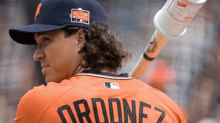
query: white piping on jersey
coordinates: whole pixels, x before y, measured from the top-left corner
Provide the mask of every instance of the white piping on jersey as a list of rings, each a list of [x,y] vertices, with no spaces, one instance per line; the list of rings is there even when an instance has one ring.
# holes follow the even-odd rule
[[[84,76],[82,75],[89,76],[97,77],[110,79],[122,80],[126,80],[133,79],[133,77],[117,77],[107,76],[94,74],[82,73],[75,75],[78,76]]]

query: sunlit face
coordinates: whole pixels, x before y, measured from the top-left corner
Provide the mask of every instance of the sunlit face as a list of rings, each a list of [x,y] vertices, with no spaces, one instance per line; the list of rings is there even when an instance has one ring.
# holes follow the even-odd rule
[[[80,31],[79,31],[75,34],[71,35],[70,37],[66,38],[63,30],[55,30],[57,31],[53,31],[41,33],[36,33],[35,32],[34,37],[38,45],[38,46],[34,54],[33,59],[36,61],[41,61],[42,73],[43,74],[47,83],[50,82],[54,82],[58,83],[65,79],[69,79],[76,71],[81,64],[82,60],[82,54],[80,53],[79,52],[83,44],[80,40],[81,43],[79,43]]]

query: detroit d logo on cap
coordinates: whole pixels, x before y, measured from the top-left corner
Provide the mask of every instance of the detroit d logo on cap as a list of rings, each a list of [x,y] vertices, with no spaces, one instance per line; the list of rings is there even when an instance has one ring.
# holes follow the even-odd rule
[[[71,22],[79,23],[88,24],[89,25],[90,12],[85,10],[83,10],[80,8],[76,9],[72,9],[71,12],[70,16],[71,20]]]
[[[40,3],[37,8],[36,10],[35,19],[34,19],[35,21],[38,15],[39,15],[42,4]]]

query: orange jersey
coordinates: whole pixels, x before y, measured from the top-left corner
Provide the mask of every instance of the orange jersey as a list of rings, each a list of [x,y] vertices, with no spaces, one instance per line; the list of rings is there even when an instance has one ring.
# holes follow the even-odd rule
[[[106,74],[104,76],[102,72],[97,73],[90,70],[90,72],[77,74],[75,77],[72,77],[68,80],[64,80],[60,83],[49,82],[46,87],[44,85],[37,87],[35,87],[24,95],[21,99],[18,105],[17,116],[15,119],[15,123],[88,123],[157,123],[186,123],[185,119],[176,103],[165,94],[160,91],[153,88],[142,82],[131,77],[118,76],[104,73]]]

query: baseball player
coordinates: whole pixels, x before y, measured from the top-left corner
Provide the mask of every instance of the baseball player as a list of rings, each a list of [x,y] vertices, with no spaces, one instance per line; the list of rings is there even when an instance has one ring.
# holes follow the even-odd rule
[[[48,86],[42,85],[34,88],[26,93],[21,99],[18,105],[17,114],[15,119],[15,123],[82,123],[86,122],[91,123],[164,123],[186,123],[186,121],[177,105],[165,94],[155,89],[140,81],[128,76],[128,74],[124,73],[120,74],[116,71],[121,68],[122,62],[130,57],[130,54],[122,50],[122,45],[108,32],[107,19],[106,13],[99,3],[94,0],[42,0],[37,9],[34,24],[22,27],[9,29],[9,33],[12,39],[17,42],[23,44],[37,44],[38,46],[34,54],[33,59],[41,62],[42,71]]]

